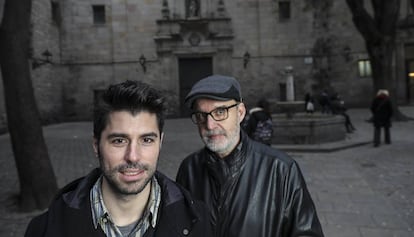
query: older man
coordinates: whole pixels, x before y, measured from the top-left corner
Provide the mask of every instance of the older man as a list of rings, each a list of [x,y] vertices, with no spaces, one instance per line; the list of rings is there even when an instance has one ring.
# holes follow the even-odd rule
[[[210,209],[210,221],[213,227],[214,235],[218,237],[264,237],[323,236],[321,226],[312,200],[299,167],[297,163],[286,154],[271,147],[251,140],[240,128],[240,124],[246,113],[246,109],[242,99],[241,88],[236,78],[220,75],[213,75],[201,80],[194,85],[186,98],[186,103],[193,111],[191,119],[197,125],[200,136],[205,145],[204,148],[188,156],[181,164],[178,172],[176,181],[181,184],[191,192],[195,198],[204,201]]]

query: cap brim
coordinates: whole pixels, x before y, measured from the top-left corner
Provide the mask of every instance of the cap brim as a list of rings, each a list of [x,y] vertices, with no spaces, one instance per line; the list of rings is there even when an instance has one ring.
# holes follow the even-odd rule
[[[226,98],[213,95],[205,94],[198,94],[188,98],[185,102],[185,104],[191,109],[193,106],[193,104],[197,99],[202,98],[212,99],[216,100],[223,101],[233,100],[233,98]]]

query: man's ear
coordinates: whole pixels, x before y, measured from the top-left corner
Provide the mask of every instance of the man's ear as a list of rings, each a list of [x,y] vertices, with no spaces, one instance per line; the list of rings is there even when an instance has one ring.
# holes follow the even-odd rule
[[[164,132],[162,132],[160,138],[160,147],[161,149],[162,145],[164,137]]]
[[[243,121],[244,118],[246,114],[246,108],[244,103],[242,102],[238,105],[239,119],[240,121],[239,122]]]
[[[99,143],[98,138],[97,140],[94,136],[93,141],[93,145],[92,143],[94,151],[96,157],[99,157]]]

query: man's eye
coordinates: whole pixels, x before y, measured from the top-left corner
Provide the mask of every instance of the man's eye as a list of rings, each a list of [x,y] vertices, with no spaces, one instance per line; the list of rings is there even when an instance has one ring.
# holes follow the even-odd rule
[[[220,116],[224,114],[225,114],[225,109],[221,108],[219,108],[215,110],[214,113],[216,115]]]
[[[151,137],[144,137],[142,140],[142,142],[144,145],[148,145],[154,143],[155,141],[155,139]]]
[[[127,140],[123,138],[116,138],[112,140],[111,139],[111,143],[116,145],[120,145],[128,143],[127,142]]]

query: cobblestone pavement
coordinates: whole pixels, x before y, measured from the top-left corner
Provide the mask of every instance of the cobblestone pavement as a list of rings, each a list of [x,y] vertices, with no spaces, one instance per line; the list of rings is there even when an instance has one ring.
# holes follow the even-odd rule
[[[369,111],[365,109],[351,109],[349,113],[357,130],[341,142],[308,146],[278,146],[274,146],[285,150],[300,164],[317,209],[326,237],[414,237],[414,121],[394,123],[391,132],[392,144],[374,148],[371,143],[373,132],[372,124],[365,122],[369,115]],[[92,124],[88,122],[59,124],[45,127],[44,134],[58,183],[60,187],[72,180],[89,172],[97,163],[92,151]],[[19,191],[19,185],[9,138],[7,134],[0,137],[0,237],[23,236],[28,220],[41,212],[19,213],[16,209],[15,198]],[[158,168],[170,177],[174,178],[180,162],[186,155],[202,146],[195,127],[189,119],[172,119],[166,121],[165,137]],[[414,118],[414,106],[400,108],[406,114]]]

